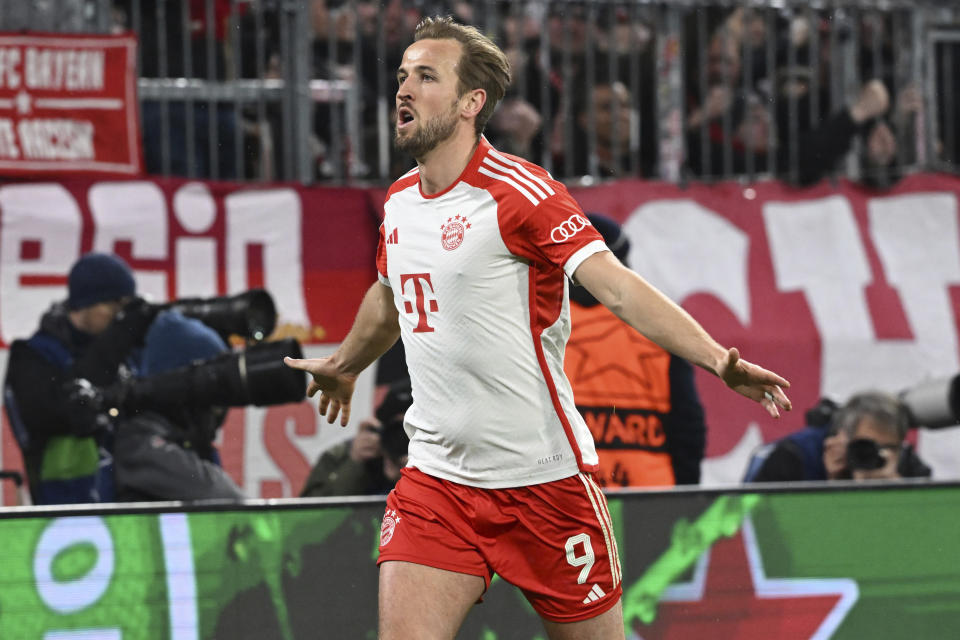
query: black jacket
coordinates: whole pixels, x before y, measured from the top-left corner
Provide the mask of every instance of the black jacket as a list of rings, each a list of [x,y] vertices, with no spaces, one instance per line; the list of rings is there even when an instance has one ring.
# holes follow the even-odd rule
[[[37,493],[42,461],[51,439],[60,436],[90,437],[95,439],[98,447],[110,450],[108,422],[97,401],[97,389],[107,387],[134,370],[137,352],[154,313],[146,303],[138,299],[126,306],[109,327],[97,337],[77,330],[70,321],[65,303],[56,303],[42,316],[38,330],[28,339],[15,340],[11,345],[4,385],[4,403],[14,434],[23,456],[34,502],[44,502]],[[77,380],[87,380],[86,386],[76,384]]]

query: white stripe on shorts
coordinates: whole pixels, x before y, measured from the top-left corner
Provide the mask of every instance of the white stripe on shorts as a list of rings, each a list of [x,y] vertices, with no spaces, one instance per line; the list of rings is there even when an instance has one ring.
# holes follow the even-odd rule
[[[587,476],[588,482],[593,486],[600,503],[607,522],[611,532],[611,537],[614,553],[618,578],[618,582],[622,580],[622,571],[619,559],[619,552],[616,538],[613,533],[614,529],[611,515],[610,514],[608,504],[599,485],[595,481],[592,476]]]
[[[597,498],[594,493],[594,488],[596,487],[588,477],[582,473],[578,473],[578,476],[585,488],[589,499],[593,507],[604,536],[605,543],[610,563],[610,568],[614,589],[620,581],[618,569],[619,561],[615,560],[616,554],[614,547],[611,544],[611,532],[607,518],[603,513],[604,509],[599,506]],[[602,492],[599,496],[601,504],[603,501]]]

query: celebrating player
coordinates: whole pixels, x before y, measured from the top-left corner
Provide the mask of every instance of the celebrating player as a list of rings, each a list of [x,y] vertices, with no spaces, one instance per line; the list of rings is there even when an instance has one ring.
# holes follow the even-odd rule
[[[453,639],[471,606],[482,596],[494,572],[521,589],[541,617],[552,640],[624,638],[619,561],[606,500],[591,475],[598,467],[592,436],[578,412],[562,364],[569,326],[567,278],[576,280],[627,323],[668,350],[718,375],[729,387],[758,402],[773,416],[790,407],[784,378],[739,358],[738,350],[721,348],[688,314],[616,260],[566,189],[539,166],[495,151],[482,136],[483,128],[510,82],[510,67],[501,49],[474,28],[458,25],[448,18],[428,18],[419,25],[397,72],[395,145],[415,158],[418,166],[393,184],[387,195],[377,259],[379,278],[367,292],[349,334],[330,358],[286,361],[313,375],[308,394],[320,392],[319,411],[331,422],[347,425],[356,376],[402,336],[415,399],[404,420],[410,440],[408,465],[388,499],[380,538],[380,639]]]

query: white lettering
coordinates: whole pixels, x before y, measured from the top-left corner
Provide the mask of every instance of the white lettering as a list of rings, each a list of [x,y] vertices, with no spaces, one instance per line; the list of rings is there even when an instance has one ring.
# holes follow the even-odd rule
[[[301,201],[298,193],[292,189],[272,189],[253,191],[238,191],[225,197],[227,251],[227,279],[228,293],[237,293],[249,289],[249,266],[247,262],[247,248],[252,245],[262,246],[264,286],[274,297],[280,321],[309,327],[304,294],[301,229]]]
[[[80,209],[69,191],[59,184],[41,183],[37,184],[9,185],[0,187],[0,219],[3,225],[0,239],[0,290],[4,303],[0,303],[0,333],[4,342],[9,344],[16,338],[29,336],[35,329],[38,319],[53,301],[66,295],[66,277],[73,262],[79,257],[82,220]]]
[[[164,553],[169,619],[169,627],[177,640],[195,640],[199,638],[198,619],[197,582],[189,523],[186,513],[170,513],[158,515],[158,521]]]
[[[21,76],[19,72],[19,67],[21,60],[21,52],[19,47],[0,47],[0,88],[18,89],[21,84]]]
[[[750,298],[747,265],[749,242],[748,235],[719,214],[691,200],[661,200],[645,204],[634,211],[622,227],[631,241],[631,251],[628,259],[632,268],[672,299],[679,302],[693,293],[708,293],[714,295],[728,307],[745,326],[750,323]]]
[[[104,86],[104,73],[105,55],[102,50],[70,49],[47,49],[28,46],[26,50],[24,74],[26,86],[31,89],[42,89],[80,91],[91,91],[102,90]]]
[[[13,126],[13,122],[9,119],[4,118],[0,118],[0,157],[5,158],[11,158],[15,159],[20,157],[20,150],[18,146]]]
[[[113,539],[103,519],[95,516],[78,516],[53,519],[44,530],[37,544],[33,562],[35,580],[38,593],[46,605],[55,612],[66,614],[77,612],[95,603],[106,591],[110,583],[114,569]],[[84,544],[93,545],[97,558],[95,564],[84,576],[64,581],[58,580],[51,568],[57,556],[71,547]]]
[[[176,297],[209,297],[217,295],[217,243],[214,238],[178,238],[175,248],[176,274]],[[206,184],[198,182],[186,183],[178,189],[173,199],[173,210],[177,220],[184,229],[193,234],[208,233],[216,220],[216,202]]]
[[[49,159],[70,160],[95,158],[93,140],[94,128],[92,122],[66,119],[34,119],[32,120],[22,120],[18,123],[17,128],[24,157],[34,159]]]
[[[872,387],[896,392],[930,375],[946,375],[957,372],[957,339],[946,293],[947,287],[960,281],[960,259],[957,242],[956,204],[953,195],[913,196],[896,201],[873,200],[870,204],[871,234],[890,282],[899,290],[915,340],[877,340],[864,291],[874,279],[849,201],[840,196],[797,203],[768,203],[764,209],[777,287],[784,292],[803,291],[821,337],[822,353],[821,393],[842,401],[853,393]],[[915,198],[927,198],[922,204]]]
[[[131,256],[136,259],[164,261],[168,256],[168,220],[165,196],[156,183],[145,181],[125,182],[100,182],[90,188],[88,200],[95,225],[93,251],[114,252],[118,242],[127,241],[131,242]],[[134,270],[138,294],[157,302],[167,301],[168,297],[168,276],[164,268],[153,270]]]

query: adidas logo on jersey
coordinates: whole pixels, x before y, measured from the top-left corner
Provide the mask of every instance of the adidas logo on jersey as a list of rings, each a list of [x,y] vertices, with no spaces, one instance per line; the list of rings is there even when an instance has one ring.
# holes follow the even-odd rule
[[[594,584],[591,589],[587,596],[583,601],[584,604],[589,604],[593,602],[606,595],[604,591],[596,584]]]
[[[386,237],[385,244],[398,244],[398,228],[394,228]]]

